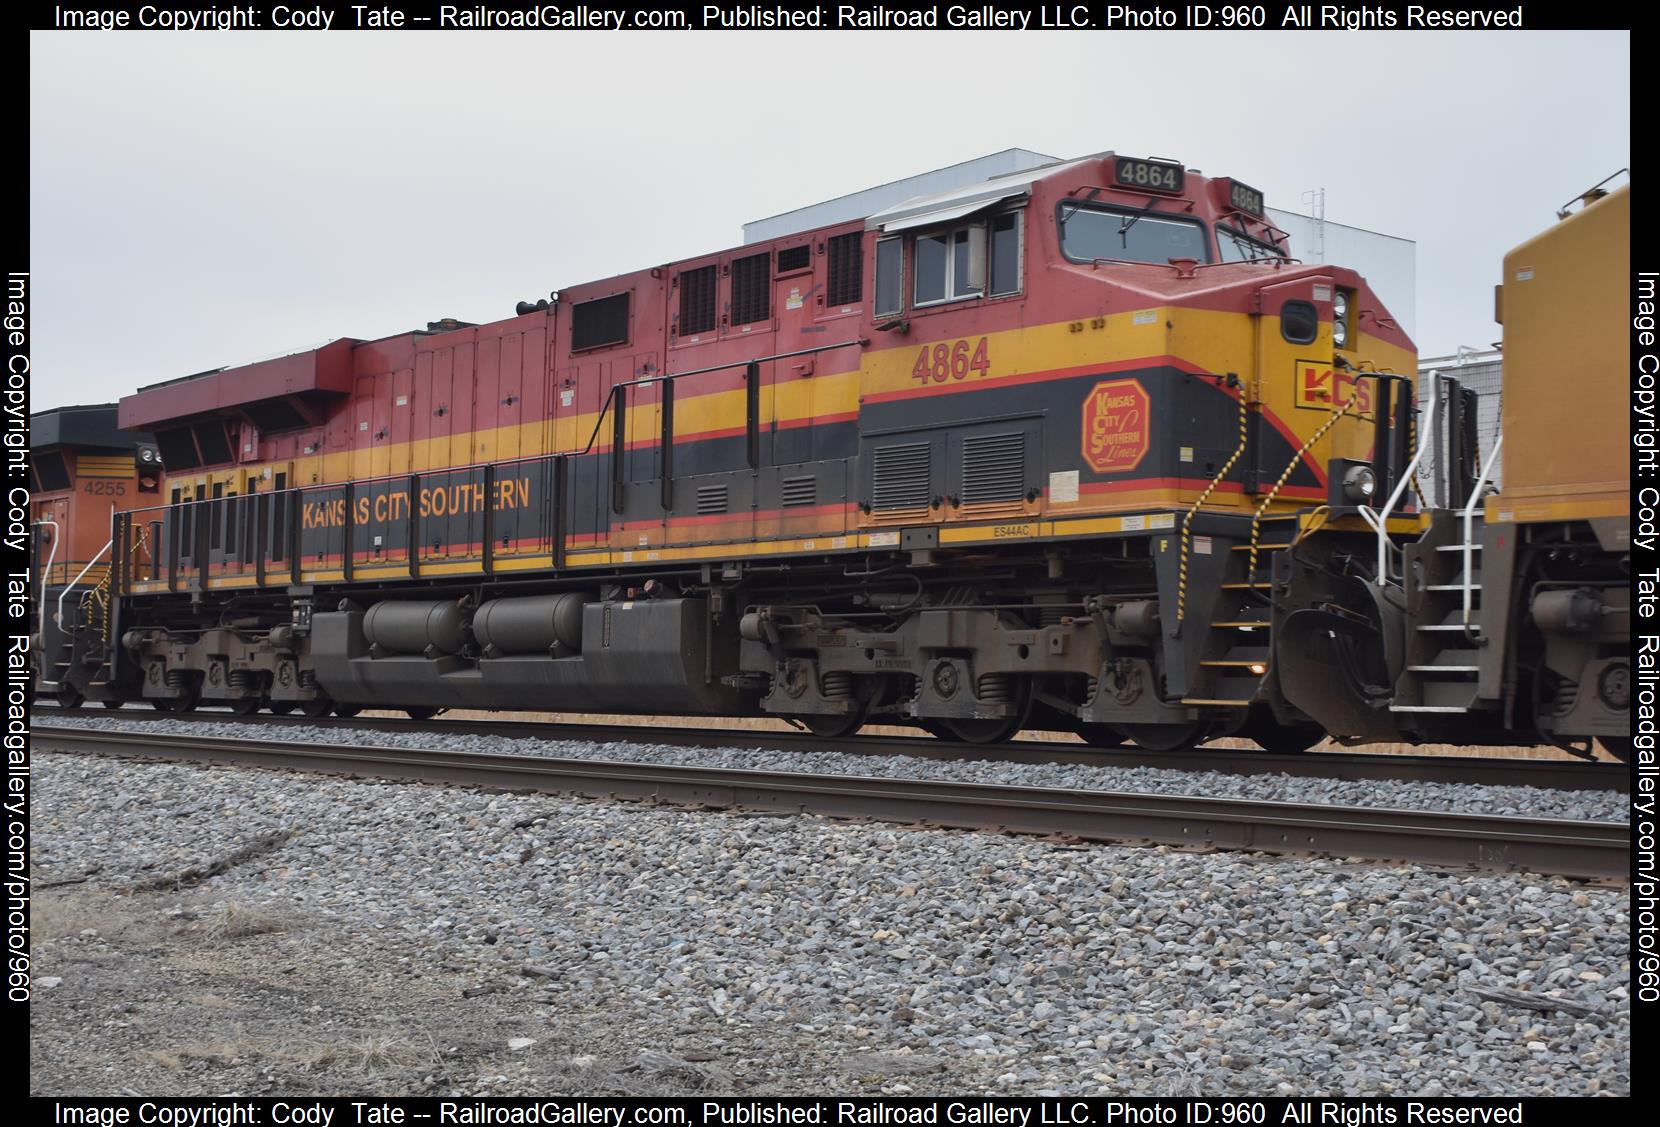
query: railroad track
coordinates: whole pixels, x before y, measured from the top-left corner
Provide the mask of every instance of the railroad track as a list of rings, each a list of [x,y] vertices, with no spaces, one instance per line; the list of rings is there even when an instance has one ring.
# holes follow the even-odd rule
[[[285,726],[319,725],[345,729],[518,738],[565,739],[609,743],[653,742],[668,745],[910,756],[933,759],[1030,762],[1213,771],[1242,775],[1279,774],[1357,781],[1423,781],[1465,785],[1528,785],[1554,789],[1629,793],[1631,774],[1624,764],[1464,756],[1372,754],[1349,752],[1313,752],[1293,755],[1211,748],[1182,752],[1150,752],[1132,747],[1099,750],[1085,745],[1026,740],[988,746],[939,740],[929,736],[858,736],[830,741],[802,732],[761,732],[714,728],[546,723],[517,721],[442,719],[423,721],[383,717],[313,719],[265,714],[242,716],[226,711],[203,710],[182,716],[129,707],[114,713],[84,709],[79,714],[118,716],[123,723],[181,719],[208,720],[279,729]],[[37,703],[32,710],[37,717],[66,713],[62,709]]]
[[[342,745],[301,745],[274,740],[169,735],[164,745],[142,730],[95,730],[37,725],[32,734],[37,749],[159,760],[237,765],[523,791],[567,793],[599,798],[641,800],[703,808],[751,810],[1073,838],[1083,841],[1147,843],[1280,854],[1315,855],[1532,872],[1614,882],[1630,882],[1628,825],[1418,811],[1336,807],[1264,801],[790,773]]]

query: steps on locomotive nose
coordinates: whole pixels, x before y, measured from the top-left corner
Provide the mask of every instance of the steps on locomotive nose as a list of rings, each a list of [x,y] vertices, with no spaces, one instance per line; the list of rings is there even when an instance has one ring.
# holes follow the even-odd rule
[[[1390,711],[1398,713],[1468,713],[1476,703],[1480,670],[1482,589],[1479,520],[1473,522],[1468,543],[1460,520],[1452,519],[1452,542],[1434,545],[1420,557],[1421,570],[1415,570],[1407,592],[1408,612],[1416,622],[1408,646],[1406,663]]]
[[[1291,547],[1301,522],[1299,513],[1264,517],[1257,525],[1258,538],[1254,558],[1248,536],[1229,548],[1219,597],[1203,637],[1197,677],[1183,698],[1183,704],[1217,707],[1248,707],[1255,699],[1270,669],[1272,608],[1266,598],[1273,585],[1273,563],[1279,553]]]

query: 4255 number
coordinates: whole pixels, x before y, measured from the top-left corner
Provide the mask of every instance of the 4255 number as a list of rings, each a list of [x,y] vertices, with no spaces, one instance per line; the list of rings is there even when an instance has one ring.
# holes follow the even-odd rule
[[[944,383],[950,380],[964,380],[972,371],[984,378],[990,370],[988,339],[982,336],[976,343],[965,339],[922,346],[912,369],[912,378],[922,384]]]

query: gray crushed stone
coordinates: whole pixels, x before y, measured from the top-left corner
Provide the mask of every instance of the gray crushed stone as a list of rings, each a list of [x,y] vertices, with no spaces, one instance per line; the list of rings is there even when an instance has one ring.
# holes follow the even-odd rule
[[[41,906],[69,895],[86,915],[37,937],[37,975],[60,979],[32,1002],[31,1089],[38,1092],[351,1090],[437,1092],[964,1092],[1176,1095],[1248,1093],[1515,1095],[1630,1093],[1629,918],[1625,893],[1549,878],[1054,843],[977,834],[720,813],[42,753],[34,761],[34,877]],[[1544,1010],[1484,998],[1525,995]],[[143,969],[167,957],[166,975]]]
[[[417,749],[441,746],[446,750],[604,761],[613,760],[786,772],[837,774],[1055,788],[1247,798],[1381,808],[1437,810],[1503,816],[1525,816],[1583,821],[1629,821],[1627,798],[1612,792],[1557,790],[1534,786],[1461,785],[1418,781],[1356,781],[1281,775],[1245,775],[1152,768],[993,761],[960,761],[803,751],[667,746],[650,742],[650,728],[641,728],[639,740],[623,744],[456,733],[437,735],[307,725],[280,729],[281,738],[317,744],[333,743]],[[146,720],[140,729],[147,732],[247,738],[248,727],[220,720]],[[124,726],[117,716],[52,716],[52,724],[114,730]]]

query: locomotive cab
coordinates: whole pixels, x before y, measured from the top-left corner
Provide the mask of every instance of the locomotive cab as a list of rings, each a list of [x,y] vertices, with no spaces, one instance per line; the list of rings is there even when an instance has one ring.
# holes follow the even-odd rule
[[[115,700],[116,694],[99,681],[107,649],[105,634],[110,606],[110,543],[115,514],[152,502],[158,494],[161,468],[158,452],[147,436],[118,429],[116,404],[61,407],[30,415],[30,463],[31,571],[35,578],[35,597],[30,606],[31,655],[37,693],[55,697],[62,705],[73,706],[88,698]]]

